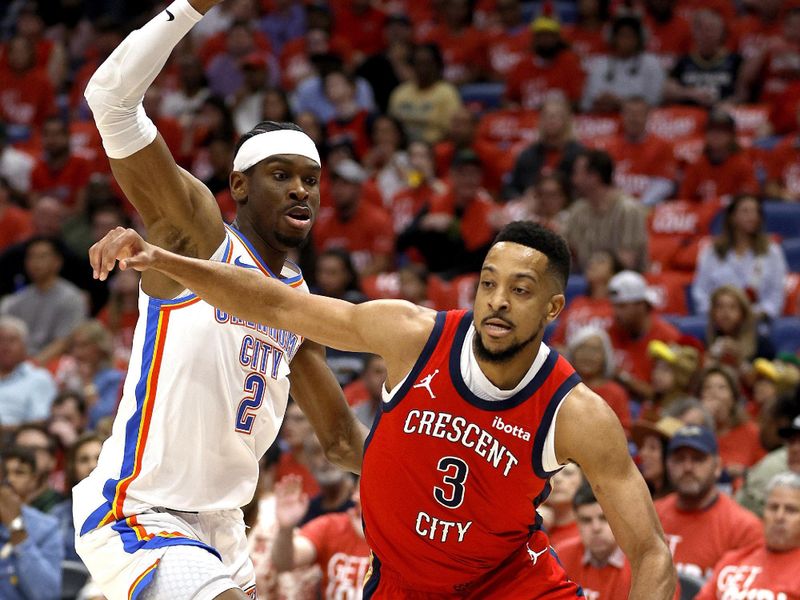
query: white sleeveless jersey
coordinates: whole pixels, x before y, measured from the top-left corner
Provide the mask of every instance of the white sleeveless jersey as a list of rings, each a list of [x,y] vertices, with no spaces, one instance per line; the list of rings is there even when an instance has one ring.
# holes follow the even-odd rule
[[[98,527],[156,506],[181,511],[214,511],[242,507],[252,499],[258,479],[258,461],[276,437],[284,415],[289,391],[289,365],[303,338],[286,331],[244,321],[210,306],[188,290],[174,300],[153,299],[139,290],[139,320],[135,329],[130,363],[111,437],[104,443],[97,468],[73,490],[76,527],[81,535]],[[226,229],[226,238],[212,259],[262,271],[266,276],[274,277],[242,234],[231,227]],[[284,283],[308,291],[299,268],[288,262],[280,275]]]

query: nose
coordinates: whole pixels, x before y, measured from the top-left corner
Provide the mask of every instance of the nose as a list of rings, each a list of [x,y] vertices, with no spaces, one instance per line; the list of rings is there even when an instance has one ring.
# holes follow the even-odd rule
[[[492,290],[489,297],[488,302],[490,309],[496,312],[507,311],[509,304],[508,295],[505,289],[501,286],[495,286]]]
[[[303,202],[307,201],[310,192],[306,189],[301,177],[297,176],[297,177],[292,178],[288,194],[290,199],[294,201]]]

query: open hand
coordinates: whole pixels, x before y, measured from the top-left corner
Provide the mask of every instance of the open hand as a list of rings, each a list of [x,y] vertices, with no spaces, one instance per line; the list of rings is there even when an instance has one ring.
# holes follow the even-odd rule
[[[297,475],[287,475],[277,482],[274,489],[276,504],[276,518],[279,526],[283,528],[291,528],[296,526],[307,512],[309,504],[309,498],[302,490],[302,478]]]
[[[89,249],[89,256],[94,278],[103,281],[107,279],[109,273],[113,270],[115,263],[119,260],[121,271],[131,267],[142,272],[153,266],[155,259],[156,247],[144,241],[142,237],[134,230],[117,227],[108,233],[98,242]]]

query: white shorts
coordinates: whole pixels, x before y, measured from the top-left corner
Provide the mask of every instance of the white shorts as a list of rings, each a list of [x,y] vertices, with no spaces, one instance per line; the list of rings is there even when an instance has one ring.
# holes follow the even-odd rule
[[[216,595],[229,588],[238,587],[255,599],[255,574],[248,552],[242,510],[189,513],[157,509],[153,509],[106,525],[82,535],[76,534],[76,550],[98,585],[109,600],[136,600],[157,576],[159,564],[171,548],[201,550],[219,560],[219,569],[213,573],[215,562],[206,560],[206,555],[195,554],[202,566],[180,575],[186,578],[207,578],[207,581],[187,581],[187,586],[197,591],[206,587]],[[169,600],[187,600],[204,597],[188,591],[185,599],[172,588]],[[157,600],[150,593],[147,600]]]

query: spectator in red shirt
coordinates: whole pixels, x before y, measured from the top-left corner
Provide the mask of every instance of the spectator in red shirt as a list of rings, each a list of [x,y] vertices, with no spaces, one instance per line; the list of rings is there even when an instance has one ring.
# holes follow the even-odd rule
[[[800,201],[800,136],[796,133],[782,139],[769,154],[769,159],[765,161],[766,175],[765,192],[767,196],[788,201]],[[796,103],[796,122],[800,123],[800,103]]]
[[[644,98],[636,96],[623,101],[621,113],[622,121],[622,132],[605,148],[615,161],[615,185],[631,196],[649,207],[673,196],[677,174],[676,160],[671,144],[647,132],[647,126],[650,110],[650,106]]]
[[[486,48],[486,58],[490,74],[495,79],[504,80],[517,64],[527,56],[531,43],[530,38],[532,34],[527,22],[523,19],[522,8],[520,0],[496,0],[494,9],[499,22],[487,31]]]
[[[0,118],[9,126],[17,125],[20,134],[30,133],[30,128],[41,126],[45,120],[55,109],[55,97],[52,85],[44,69],[37,67],[34,44],[28,39],[17,35],[8,42],[7,51],[8,68],[0,68]]]
[[[368,55],[379,52],[384,48],[383,28],[387,16],[369,0],[341,0],[334,4],[333,34],[349,40],[355,50],[353,62],[358,65]]]
[[[580,100],[585,76],[578,55],[571,50],[562,37],[559,22],[552,17],[543,15],[537,18],[531,26],[533,32],[531,54],[519,61],[515,68],[508,73],[506,92],[506,100],[508,104],[526,109],[539,109],[547,98],[555,92],[561,93],[573,106]]]
[[[521,197],[509,201],[498,211],[493,214],[493,224],[498,230],[510,222],[520,220],[529,220],[540,224],[558,233],[562,233],[567,223],[570,199],[566,180],[557,172],[541,175],[534,185],[526,190]]]
[[[736,46],[736,50],[747,60],[755,57],[774,42],[779,40],[781,36],[785,4],[784,0],[760,0],[756,2],[749,2],[749,13],[738,18],[732,28],[732,41]]]
[[[662,415],[662,410],[670,406],[673,402],[690,395],[690,389],[694,382],[699,364],[700,355],[696,347],[676,344],[667,344],[659,340],[652,340],[648,345],[648,353],[654,360],[651,378],[653,395],[649,402],[643,407],[641,417],[656,420]]]
[[[688,22],[680,15],[675,12],[676,0],[645,0],[645,8],[644,23],[648,32],[648,40],[647,44],[648,50],[658,57],[663,67],[668,70],[672,67],[677,56],[683,53],[691,44],[691,31]]]
[[[435,175],[434,154],[430,145],[420,140],[408,144],[408,161],[407,186],[398,191],[391,199],[390,208],[395,231],[398,235],[406,229],[422,211],[428,208],[431,198],[447,192],[447,185]]]
[[[764,543],[751,550],[746,549],[729,553],[718,562],[713,574],[695,600],[724,600],[728,598],[753,598],[775,600],[797,600],[800,596],[800,578],[797,573],[800,562],[800,474],[785,472],[775,476],[768,485],[768,494],[763,517]]]
[[[610,340],[606,331],[598,327],[588,326],[575,332],[568,340],[568,356],[576,371],[587,386],[603,398],[616,414],[626,432],[630,433],[631,419],[628,393],[622,386],[613,380],[615,372],[615,362]]]
[[[584,70],[588,72],[597,57],[607,54],[608,50],[606,27],[610,17],[609,2],[604,0],[583,0],[577,3],[577,12],[575,25],[565,25],[563,29],[564,36],[574,51],[580,56]]]
[[[307,418],[297,404],[291,398],[285,410],[285,416],[280,428],[279,437],[282,450],[275,474],[275,480],[277,481],[291,475],[299,477],[302,481],[301,486],[304,493],[311,497],[315,496],[320,492],[320,487],[312,473],[306,457],[305,448],[306,440],[313,436],[313,430]]]
[[[631,430],[631,436],[637,450],[637,463],[653,499],[658,499],[672,493],[673,489],[668,476],[666,461],[668,443],[676,432],[685,425],[682,421],[674,417],[665,416],[655,422],[644,420],[639,420],[634,423]]]
[[[472,25],[472,9],[470,0],[448,0],[444,5],[444,21],[439,25],[432,28],[420,41],[427,43],[435,43],[441,48],[445,65],[443,78],[456,85],[473,82],[485,72],[486,35]]]
[[[356,96],[356,83],[354,78],[343,71],[338,69],[326,74],[323,78],[323,86],[324,92],[334,109],[336,115],[326,123],[326,130],[329,145],[333,146],[344,143],[348,143],[353,147],[356,157],[359,161],[363,160],[369,149],[370,143],[368,132],[369,111],[358,104]]]
[[[614,310],[614,322],[609,331],[610,338],[615,351],[618,365],[617,378],[635,399],[649,398],[652,393],[650,381],[653,364],[653,360],[646,350],[650,340],[660,340],[666,343],[679,342],[681,335],[676,328],[653,313],[654,296],[642,275],[633,271],[622,271],[614,276],[609,283],[609,294]]]
[[[59,117],[49,117],[42,126],[42,157],[37,160],[31,175],[31,190],[34,197],[49,196],[58,198],[69,210],[75,212],[81,209],[83,191],[92,173],[91,161],[72,153],[70,147],[70,139],[69,124]]]
[[[703,154],[686,168],[679,194],[680,199],[700,201],[729,197],[736,194],[748,193],[755,194],[759,189],[752,162],[741,150],[736,141],[736,122],[728,113],[721,109],[713,109],[709,116],[705,134],[705,144]]]
[[[325,514],[312,520],[297,530],[295,528],[308,510],[309,502],[308,496],[303,493],[300,483],[296,478],[287,478],[275,484],[276,510],[278,532],[272,547],[272,562],[278,573],[317,564],[322,571],[321,598],[328,600],[338,600],[344,598],[361,598],[362,585],[370,565],[370,552],[364,536],[361,514],[359,489],[356,484],[352,493],[352,500],[355,506],[346,512]]]
[[[573,500],[573,505],[577,520],[579,537],[563,543],[558,550],[559,560],[570,578],[582,587],[584,596],[589,600],[614,600],[627,597],[630,590],[631,571],[629,563],[617,543],[600,505],[597,501],[590,486],[585,482],[577,491]]]
[[[402,82],[410,79],[413,75],[410,62],[413,45],[413,32],[410,19],[407,15],[400,13],[389,15],[384,23],[384,50],[367,57],[356,69],[356,75],[365,79],[371,86],[375,96],[375,103],[381,113],[387,112],[391,92]]]
[[[14,244],[19,243],[26,239],[33,234],[33,227],[31,215],[28,211],[16,205],[11,202],[11,188],[7,181],[4,177],[0,176],[0,255],[8,247]]]
[[[362,195],[363,185],[366,179],[366,172],[357,162],[345,158],[333,168],[331,188],[332,209],[321,212],[315,226],[314,241],[318,252],[333,248],[343,248],[350,252],[357,270],[361,276],[379,273],[390,269],[392,265],[394,245],[394,234],[391,218],[380,208],[363,201]]]
[[[383,358],[376,355],[368,355],[365,361],[365,367],[359,379],[347,385],[343,391],[349,404],[353,409],[353,413],[365,427],[371,428],[380,409],[382,401],[382,392],[387,376],[387,368]]]
[[[702,426],[687,425],[677,431],[668,445],[667,467],[670,479],[676,491],[656,502],[655,507],[664,530],[677,570],[702,579],[706,579],[719,559],[728,551],[757,546],[761,539],[761,528],[758,518],[715,487],[721,470],[716,439],[712,431]]]
[[[719,447],[719,452],[722,466],[735,481],[744,474],[745,470],[763,457],[767,452],[761,447],[758,426],[747,418],[737,376],[730,368],[721,365],[709,367],[701,374],[699,385],[699,397],[703,406],[713,415]]]
[[[578,527],[573,502],[574,496],[584,480],[580,467],[574,463],[567,463],[567,465],[553,476],[550,481],[552,488],[551,492],[544,504],[553,513],[552,521],[547,527],[547,533],[552,547],[558,552],[561,544],[578,537]]]

